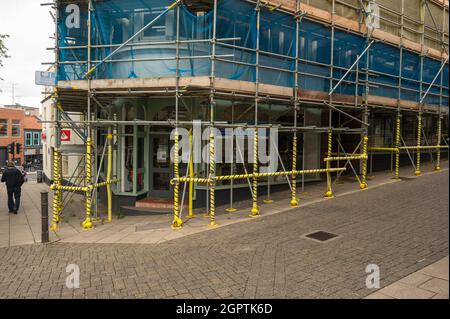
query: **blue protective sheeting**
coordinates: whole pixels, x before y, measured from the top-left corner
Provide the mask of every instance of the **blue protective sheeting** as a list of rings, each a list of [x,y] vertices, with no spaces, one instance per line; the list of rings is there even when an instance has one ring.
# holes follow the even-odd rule
[[[366,38],[335,28],[332,56],[331,28],[305,18],[300,22],[299,37],[296,40],[296,23],[293,15],[281,12],[262,9],[260,13],[259,48],[259,82],[294,88],[295,54],[297,44],[299,49],[299,85],[301,89],[328,92],[341,78],[368,44]],[[177,73],[176,57],[177,13],[180,21],[179,76],[210,76],[211,70],[212,40],[214,11],[200,14],[193,13],[181,4],[177,9],[173,9],[100,66],[92,75],[94,79],[127,78],[172,77]],[[370,94],[419,102],[421,89],[425,93],[440,68],[442,62],[426,57],[422,58],[416,53],[404,50],[401,64],[399,48],[378,42],[372,45],[367,56],[362,57],[357,67],[359,71],[352,70],[336,90],[336,94],[363,95],[366,81],[366,63],[369,69]],[[235,80],[256,82],[257,12],[254,5],[240,0],[219,0],[217,12],[217,35],[215,76]],[[99,62],[172,4],[174,0],[106,0],[93,2],[91,49],[92,64]],[[66,4],[59,7],[58,39],[59,53],[58,80],[81,80],[87,71],[87,35],[87,4],[80,4],[80,28],[74,28],[66,23],[71,11],[66,12]],[[448,106],[448,63],[442,72],[443,86],[439,75],[425,99],[425,103]],[[329,65],[333,54],[333,68]],[[400,82],[401,89],[396,88]]]

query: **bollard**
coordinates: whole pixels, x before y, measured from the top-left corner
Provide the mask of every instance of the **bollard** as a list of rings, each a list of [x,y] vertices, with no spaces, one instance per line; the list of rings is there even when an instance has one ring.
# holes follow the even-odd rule
[[[49,235],[48,214],[48,192],[44,191],[42,192],[41,193],[41,214],[42,218],[41,221],[42,225],[41,234],[41,242],[44,243],[48,243],[49,241]]]

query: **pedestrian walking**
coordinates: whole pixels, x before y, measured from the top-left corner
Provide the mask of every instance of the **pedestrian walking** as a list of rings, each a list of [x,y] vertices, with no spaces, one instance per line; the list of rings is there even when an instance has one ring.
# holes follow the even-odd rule
[[[6,170],[2,174],[1,182],[5,182],[7,190],[8,200],[8,205],[9,213],[17,214],[20,206],[21,188],[24,182],[24,174],[20,170],[16,168],[13,162],[8,162]]]

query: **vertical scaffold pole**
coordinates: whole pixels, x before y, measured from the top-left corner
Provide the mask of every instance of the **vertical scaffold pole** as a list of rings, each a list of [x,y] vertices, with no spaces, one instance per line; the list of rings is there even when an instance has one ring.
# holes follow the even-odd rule
[[[180,10],[178,5],[176,11],[176,74],[175,101],[175,119],[174,142],[174,150],[173,159],[174,175],[175,181],[173,187],[173,193],[174,197],[173,210],[174,214],[172,224],[172,229],[180,229],[183,223],[180,217],[179,200],[179,188],[180,184],[179,177],[179,136],[178,127],[179,97],[179,62],[179,36]]]
[[[61,142],[60,138],[61,128],[61,122],[60,124],[61,114],[58,105],[58,91],[57,86],[54,91],[54,95],[53,104],[55,112],[56,125],[55,128],[55,144],[53,152],[53,184],[56,186],[60,186],[61,182],[61,178],[62,172],[60,169],[60,150],[59,150]],[[58,228],[58,224],[60,220],[60,215],[62,200],[62,191],[59,189],[55,189],[53,194],[52,213],[52,222],[50,228],[50,230],[56,231]],[[59,66],[59,31],[58,27],[59,19],[59,13],[58,2],[55,2],[55,44],[56,42],[55,58],[57,69]]]
[[[211,122],[209,138],[209,172],[208,176],[209,182],[209,212],[210,222],[207,227],[213,228],[219,226],[215,221],[215,183],[216,185],[215,176],[215,140],[214,136],[215,132],[214,121],[215,102],[214,97],[215,73],[216,45],[217,37],[216,39],[217,21],[217,0],[214,0],[213,25],[212,43],[211,66],[211,74],[210,83],[211,87],[210,98],[210,122]]]
[[[367,175],[367,151],[368,141],[369,139],[366,133],[363,138],[363,150],[362,155],[363,153],[362,166],[362,174],[361,179],[360,186],[359,186],[361,190],[366,189],[368,186],[366,181]]]
[[[192,179],[194,178],[194,174],[193,153],[193,129],[189,130],[189,160],[189,176],[191,179],[189,182],[189,192],[188,213],[188,218],[193,218],[195,217],[193,213],[193,201],[194,187],[194,183]]]
[[[415,174],[416,176],[420,176],[421,174],[420,168],[421,154],[420,148],[421,144],[421,138],[422,132],[421,134],[422,126],[422,109],[420,109],[418,114],[418,118],[417,137],[417,142],[416,161],[416,167]]]
[[[218,225],[215,221],[215,183],[216,185],[215,176],[215,139],[214,132],[215,134],[215,129],[213,125],[214,113],[214,109],[215,103],[213,94],[211,94],[210,99],[210,113],[211,123],[209,135],[209,179],[209,186],[210,184],[209,193],[210,203],[209,210],[209,214],[210,220],[209,227],[214,227]]]
[[[395,179],[400,179],[399,171],[400,167],[400,157],[401,153],[399,148],[401,145],[401,132],[402,128],[401,121],[402,118],[400,106],[400,102],[402,94],[402,87],[403,67],[402,69],[403,63],[403,55],[404,47],[403,43],[404,33],[405,9],[405,0],[401,0],[401,10],[400,41],[400,54],[399,65],[402,67],[399,67],[399,71],[397,101],[397,110],[395,136],[395,150],[396,148],[395,155]]]
[[[292,186],[290,206],[295,207],[299,205],[296,193],[297,186],[296,181],[296,176],[295,172],[297,169],[297,115],[299,105],[298,100],[298,84],[299,50],[299,46],[298,42],[299,36],[299,25],[301,16],[299,16],[299,1],[296,1],[296,35],[295,40],[296,44],[295,51],[295,62],[294,85],[294,123],[293,142],[292,153],[293,151],[292,164],[292,172],[293,170],[292,179]]]
[[[252,193],[252,207],[250,217],[256,217],[260,216],[259,208],[257,201],[258,183],[258,179],[256,175],[258,172],[258,127],[257,129],[258,121],[259,92],[259,51],[260,23],[260,2],[258,1],[255,8],[256,12],[256,46],[255,69],[255,100],[254,104],[255,110],[255,115],[254,121],[255,123],[253,149],[253,164]]]
[[[438,145],[437,152],[437,156],[436,161],[435,168],[434,168],[436,171],[441,170],[440,163],[441,153],[440,149],[442,134],[442,127],[441,120],[442,122],[442,117],[439,113],[437,124],[437,147]]]
[[[335,0],[332,0],[331,21],[331,35],[330,58],[330,79],[329,83],[330,89],[333,87],[334,61],[334,44],[335,22]],[[327,149],[327,157],[332,157],[332,110],[330,107],[328,115],[329,126],[328,130]],[[324,195],[325,198],[333,198],[332,186],[331,173],[327,170],[329,170],[331,166],[331,162],[327,160],[326,165],[327,172],[326,175],[327,183],[326,187],[326,191]],[[332,106],[332,95],[329,95],[329,102]]]
[[[419,95],[421,100],[419,104],[419,108],[417,120],[417,139],[416,162],[416,168],[414,173],[417,177],[421,175],[420,166],[420,160],[421,154],[420,150],[422,131],[421,133],[422,127],[422,111],[423,105],[422,100],[424,92],[423,91],[424,57],[423,53],[420,55],[420,74]],[[422,0],[420,4],[419,13],[420,18],[421,22],[420,28],[421,44],[422,48],[421,52],[423,52],[423,46],[424,48],[425,42],[425,16],[426,0]]]
[[[324,197],[329,198],[333,197],[332,186],[331,175],[329,171],[331,161],[326,161],[326,167],[327,171],[326,175],[327,181],[326,191]],[[333,129],[329,128],[328,133],[327,153],[327,157],[331,157],[332,155],[332,130]]]
[[[395,146],[396,150],[395,165],[395,179],[400,179],[399,175],[400,159],[400,149],[399,149],[401,141],[401,115],[400,111],[397,112],[396,123],[396,129]]]
[[[86,185],[85,199],[86,201],[86,217],[82,224],[83,229],[88,230],[92,228],[93,226],[91,218],[91,199],[92,187],[91,183],[92,173],[91,169],[92,151],[92,141],[90,137],[88,137],[86,143],[86,181],[88,182]]]
[[[56,187],[53,195],[52,216],[52,221],[51,225],[50,230],[56,231],[58,229],[58,225],[60,221],[61,201],[61,190]],[[61,185],[59,164],[60,166],[60,154],[59,149],[55,146],[53,153],[53,184],[57,187]]]
[[[107,140],[108,148],[107,157],[108,155],[107,164],[107,175],[106,179],[107,183],[106,185],[107,191],[107,204],[108,222],[112,222],[112,197],[111,182],[111,178],[113,162],[113,149],[112,151],[113,136],[111,132],[111,127],[108,127],[108,131]]]
[[[91,74],[87,78],[87,122],[86,124],[87,128],[86,151],[86,190],[85,192],[86,217],[82,224],[83,229],[87,230],[92,229],[93,226],[91,218],[91,214],[92,204],[91,200],[92,190],[92,173],[91,169],[92,159],[92,146],[91,113]],[[92,2],[93,1],[89,0],[88,5],[88,17],[87,26],[88,32],[87,55],[87,69],[90,70],[91,66],[91,30]]]

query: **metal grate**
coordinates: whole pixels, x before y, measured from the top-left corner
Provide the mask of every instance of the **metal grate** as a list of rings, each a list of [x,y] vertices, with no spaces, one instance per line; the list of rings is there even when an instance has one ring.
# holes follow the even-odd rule
[[[312,239],[317,241],[324,242],[332,239],[338,237],[338,235],[324,231],[315,231],[315,232],[305,235],[306,238]]]

